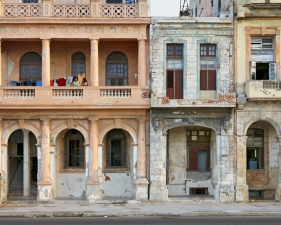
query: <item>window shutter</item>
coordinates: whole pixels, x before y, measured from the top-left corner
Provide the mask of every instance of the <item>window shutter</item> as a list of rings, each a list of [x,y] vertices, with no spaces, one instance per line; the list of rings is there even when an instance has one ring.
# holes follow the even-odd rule
[[[181,70],[175,70],[175,99],[183,99],[183,71]]]
[[[170,99],[174,99],[174,71],[167,71],[167,81],[166,96],[170,98]]]
[[[189,170],[192,171],[198,171],[198,152],[196,147],[194,146],[190,146],[190,152],[189,157],[190,155],[189,160],[190,158],[189,163]]]
[[[211,162],[210,155],[210,147],[208,144],[207,149],[207,171],[210,171],[210,160]]]
[[[269,80],[276,80],[276,63],[269,63]]]
[[[259,148],[259,165],[258,169],[264,169],[264,148]]]
[[[207,70],[201,70],[200,73],[200,90],[207,90]]]
[[[208,70],[208,90],[216,90],[216,70]]]

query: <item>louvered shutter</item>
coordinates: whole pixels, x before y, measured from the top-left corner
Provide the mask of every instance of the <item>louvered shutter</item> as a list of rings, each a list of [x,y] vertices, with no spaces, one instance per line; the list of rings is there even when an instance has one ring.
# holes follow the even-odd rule
[[[170,98],[170,99],[174,99],[174,71],[167,71],[167,81],[166,96]]]
[[[207,78],[208,82],[208,89],[206,90],[216,90],[216,70],[208,70],[208,80]]]
[[[175,99],[183,99],[183,71],[181,70],[175,70]]]
[[[207,90],[207,70],[201,70],[200,73],[200,90]]]
[[[269,63],[269,80],[276,80],[276,63]]]
[[[189,170],[192,171],[198,171],[198,152],[196,147],[194,146],[190,146],[189,161]]]

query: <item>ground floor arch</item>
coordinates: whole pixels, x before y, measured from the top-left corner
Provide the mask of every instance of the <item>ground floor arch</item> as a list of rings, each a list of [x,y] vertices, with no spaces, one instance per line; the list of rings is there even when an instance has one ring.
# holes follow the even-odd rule
[[[6,162],[3,165],[3,171],[6,176],[4,177],[5,181],[6,191],[6,197],[37,197],[38,166],[37,149],[37,140],[34,134],[28,130],[24,129],[18,129],[12,132],[8,140],[8,144],[6,150],[6,154],[3,155],[2,162]]]
[[[101,169],[100,172],[100,178],[102,181],[102,199],[134,199],[135,195],[136,168],[137,160],[137,147],[134,143],[133,137],[131,135],[128,131],[124,129],[115,128],[110,130],[105,134],[100,147],[101,155],[102,159],[99,165]]]

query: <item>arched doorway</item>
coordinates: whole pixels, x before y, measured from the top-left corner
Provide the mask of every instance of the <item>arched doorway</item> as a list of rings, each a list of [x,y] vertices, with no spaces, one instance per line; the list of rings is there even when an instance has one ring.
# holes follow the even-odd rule
[[[81,199],[85,199],[87,177],[86,172],[86,164],[85,143],[85,139],[83,135],[79,130],[73,129],[67,129],[60,132],[56,138],[55,157],[51,158],[51,164],[54,166],[51,169],[52,179],[54,184],[55,190],[55,198]]]
[[[107,57],[106,62],[106,86],[127,86],[128,84],[128,60],[125,54],[124,54],[120,52],[113,52]]]
[[[171,197],[206,196],[214,197],[214,187],[216,183],[216,134],[214,130],[207,128],[195,126],[182,126],[168,130],[167,139],[167,178],[166,178],[168,190],[168,196]]]
[[[20,60],[20,81],[22,82],[26,82],[26,85],[25,83],[22,85],[27,86],[31,86],[35,85],[33,83],[37,81],[41,81],[42,77],[42,61],[41,56],[34,52],[28,52],[23,55]]]
[[[277,184],[278,176],[278,149],[276,143],[276,138],[277,134],[275,129],[270,123],[263,121],[259,121],[254,123],[249,127],[247,131],[246,154],[246,181],[248,186],[250,199],[264,199],[273,200],[275,196],[275,189]]]
[[[25,196],[25,197],[32,196],[37,196],[37,174],[38,170],[37,149],[36,145],[37,141],[35,135],[31,132],[27,130],[23,129],[23,130],[20,129],[13,132],[9,138],[8,143],[8,197],[18,196],[16,197]]]
[[[133,140],[130,134],[126,131],[122,129],[111,129],[105,136],[103,140],[103,144],[102,155],[103,158],[102,163],[102,179],[103,199],[133,199],[135,192],[135,188],[134,184],[136,171],[135,164],[137,159],[136,157],[137,151],[134,151],[133,146]]]

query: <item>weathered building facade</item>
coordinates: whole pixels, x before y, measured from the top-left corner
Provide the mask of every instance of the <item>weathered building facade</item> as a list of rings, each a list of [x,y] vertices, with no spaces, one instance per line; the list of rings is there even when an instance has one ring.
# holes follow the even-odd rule
[[[209,197],[205,199],[226,202],[233,202],[235,197],[235,173],[234,168],[235,152],[233,127],[234,117],[234,109],[236,105],[236,96],[234,90],[233,65],[233,31],[232,20],[225,18],[152,18],[150,59],[151,67],[151,107],[150,150],[150,201],[166,201],[177,198],[189,198],[202,194]]]
[[[40,1],[36,3],[17,2],[10,0],[0,0],[0,44],[1,49],[0,60],[0,118],[0,144],[2,149],[0,154],[1,194],[1,202],[13,196],[37,196],[38,201],[46,201],[57,199],[86,199],[90,201],[98,201],[104,199],[129,199],[146,200],[148,196],[147,161],[147,152],[149,148],[149,116],[150,100],[148,83],[149,61],[148,25],[150,24],[148,0],[129,1],[123,0],[93,0],[80,2],[62,1]],[[89,83],[85,86],[84,77]]]
[[[237,13],[234,20],[235,26],[235,35],[236,51],[235,70],[236,88],[238,96],[237,99],[236,122],[235,126],[237,143],[237,174],[236,201],[247,201],[252,198],[273,199],[280,201],[281,195],[281,164],[280,119],[281,113],[280,96],[280,35],[281,13],[281,1],[261,1],[236,1],[235,10]]]

